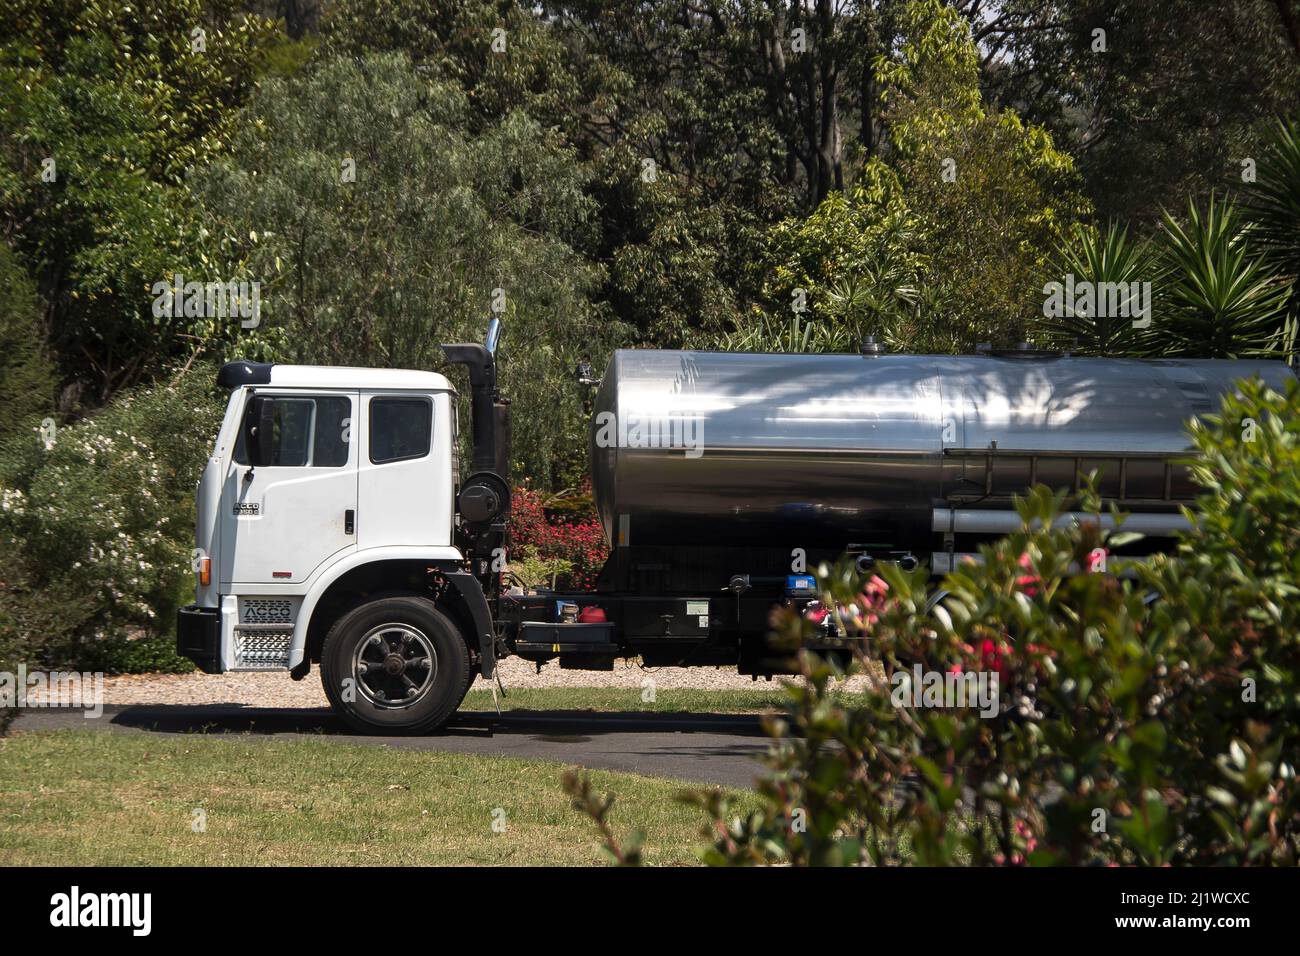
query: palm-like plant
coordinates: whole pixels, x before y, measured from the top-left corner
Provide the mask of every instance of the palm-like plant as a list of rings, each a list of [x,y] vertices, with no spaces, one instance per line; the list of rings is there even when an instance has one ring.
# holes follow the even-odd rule
[[[1263,257],[1256,254],[1248,232],[1234,203],[1211,195],[1204,210],[1190,202],[1186,225],[1165,214],[1167,280],[1162,308],[1153,338],[1162,354],[1230,358],[1279,354],[1286,326],[1289,286]]]
[[[1271,133],[1266,151],[1258,163],[1256,181],[1246,195],[1245,212],[1253,224],[1253,238],[1258,241],[1261,251],[1270,258],[1279,271],[1295,280],[1300,274],[1300,125],[1295,121],[1280,121]]]
[[[834,351],[825,341],[827,330],[824,323],[809,320],[800,313],[792,313],[788,320],[761,311],[750,321],[719,337],[714,347],[727,351],[772,352],[796,353]]]
[[[1036,326],[1051,345],[1088,355],[1125,355],[1141,351],[1147,316],[1133,314],[1143,305],[1154,309],[1149,295],[1142,296],[1143,283],[1149,283],[1145,290],[1160,287],[1159,264],[1148,242],[1130,240],[1127,229],[1111,222],[1103,232],[1095,226],[1076,226],[1068,240],[1059,248],[1052,270],[1053,280],[1064,288],[1080,288],[1087,282],[1093,290],[1092,306],[1080,308],[1064,292],[1059,315],[1045,315]],[[1123,309],[1105,307],[1108,301],[1111,306],[1123,304]]]
[[[1290,309],[1281,337],[1281,349],[1289,355],[1295,355],[1300,318],[1300,124],[1291,120],[1278,122],[1272,131],[1267,148],[1258,165],[1256,181],[1246,195],[1246,213],[1253,225],[1253,234],[1263,252],[1282,275],[1290,278]]]
[[[834,282],[827,291],[824,310],[837,326],[848,329],[852,338],[856,340],[868,333],[892,340],[895,327],[901,319],[912,312],[917,302],[917,288],[906,278],[896,277],[886,271],[865,270],[861,274]]]

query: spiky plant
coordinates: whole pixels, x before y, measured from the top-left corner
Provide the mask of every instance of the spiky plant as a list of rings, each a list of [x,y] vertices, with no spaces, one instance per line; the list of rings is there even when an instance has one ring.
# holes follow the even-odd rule
[[[1152,335],[1165,354],[1221,358],[1276,356],[1281,352],[1281,338],[1286,329],[1289,285],[1258,251],[1234,202],[1212,195],[1203,209],[1190,201],[1185,224],[1165,212],[1164,221],[1166,278],[1161,312]]]
[[[1270,134],[1265,152],[1258,163],[1256,181],[1246,193],[1245,211],[1253,226],[1253,235],[1263,252],[1282,275],[1290,279],[1290,307],[1280,346],[1291,357],[1296,354],[1297,330],[1300,325],[1300,123],[1294,120],[1278,121]]]
[[[1150,283],[1146,291],[1160,288],[1160,265],[1148,242],[1130,240],[1127,229],[1112,221],[1103,231],[1092,225],[1077,225],[1060,249],[1053,264],[1052,281],[1062,286],[1059,315],[1046,315],[1036,324],[1046,341],[1054,346],[1089,355],[1127,355],[1143,351],[1144,330],[1151,325],[1149,315],[1134,314],[1145,305],[1155,311],[1150,297],[1142,297],[1143,283]],[[1093,292],[1091,303],[1077,307],[1073,298],[1064,294],[1065,287],[1083,288],[1083,283],[1089,284]]]
[[[1280,272],[1294,280],[1300,275],[1300,122],[1279,121],[1270,134],[1265,152],[1258,162],[1256,180],[1245,196],[1245,213],[1253,225],[1253,236],[1263,253],[1268,256]]]

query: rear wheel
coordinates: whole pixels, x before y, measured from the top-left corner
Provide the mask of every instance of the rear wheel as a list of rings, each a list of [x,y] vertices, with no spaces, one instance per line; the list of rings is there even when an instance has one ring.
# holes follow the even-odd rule
[[[326,635],[321,654],[321,682],[333,708],[352,728],[364,733],[427,733],[440,727],[457,709],[471,680],[468,648],[454,624],[428,599],[411,596],[381,598],[357,607],[340,618]]]

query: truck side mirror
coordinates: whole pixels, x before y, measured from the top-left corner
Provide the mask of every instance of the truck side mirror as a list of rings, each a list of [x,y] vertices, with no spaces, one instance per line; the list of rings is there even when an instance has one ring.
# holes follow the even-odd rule
[[[261,467],[271,465],[274,459],[274,398],[262,396],[252,396],[247,405],[242,422],[244,445],[249,463],[254,467]]]

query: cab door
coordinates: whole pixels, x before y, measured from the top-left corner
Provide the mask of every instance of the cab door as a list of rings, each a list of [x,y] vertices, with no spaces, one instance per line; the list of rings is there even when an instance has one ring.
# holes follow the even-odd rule
[[[444,394],[362,391],[360,404],[358,453],[361,457],[359,484],[360,522],[358,533],[361,547],[449,545],[451,537],[450,509],[437,503],[452,501],[450,431],[434,425],[444,419],[449,398]]]
[[[317,569],[356,548],[356,514],[358,490],[358,454],[351,433],[359,403],[359,392],[331,390],[287,391],[259,387],[257,397],[272,399],[273,449],[270,465],[249,466],[241,428],[225,483],[221,521],[221,582],[235,584],[295,584],[308,580]]]

